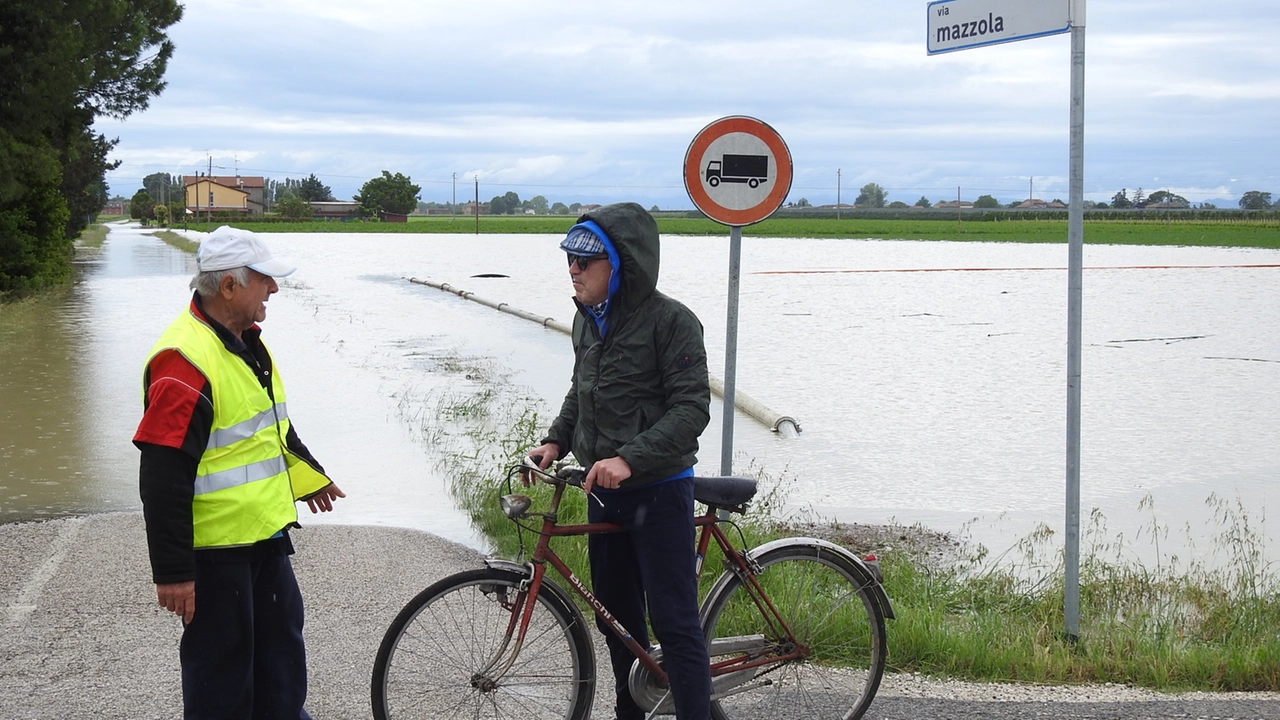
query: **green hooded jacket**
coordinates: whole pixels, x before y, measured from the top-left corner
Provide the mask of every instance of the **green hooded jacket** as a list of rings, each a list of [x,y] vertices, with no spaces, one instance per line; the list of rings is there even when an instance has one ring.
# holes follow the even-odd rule
[[[589,310],[575,300],[579,311],[573,321],[574,370],[570,388],[544,442],[556,442],[563,454],[570,448],[579,464],[588,468],[596,461],[620,455],[631,466],[632,476],[621,484],[621,488],[632,488],[673,477],[695,464],[699,436],[709,422],[710,389],[702,325],[694,313],[681,303],[656,290],[659,271],[659,236],[655,220],[637,203],[617,203],[584,214],[578,222],[592,221],[609,236],[602,239],[615,250],[614,272],[621,277],[609,299],[608,324],[604,338]]]

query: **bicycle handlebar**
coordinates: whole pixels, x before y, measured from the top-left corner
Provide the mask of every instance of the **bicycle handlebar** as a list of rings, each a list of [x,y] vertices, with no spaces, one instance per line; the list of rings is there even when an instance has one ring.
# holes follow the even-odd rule
[[[537,460],[533,458],[525,458],[515,470],[527,477],[531,474],[535,474],[547,482],[571,485],[579,487],[583,486],[587,472],[585,468],[574,466],[566,466],[556,469],[554,474],[529,463],[528,460]]]

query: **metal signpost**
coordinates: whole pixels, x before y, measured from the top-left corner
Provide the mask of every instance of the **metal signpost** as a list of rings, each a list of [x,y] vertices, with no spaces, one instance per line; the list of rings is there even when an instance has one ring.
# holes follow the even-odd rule
[[[1070,124],[1068,263],[1068,321],[1065,540],[1065,596],[1064,601],[1065,635],[1074,641],[1079,636],[1079,581],[1081,366],[1082,318],[1084,82],[1085,50],[1085,0],[939,0],[928,4],[928,31],[927,48],[930,55],[1068,32],[1071,37]]]
[[[714,221],[730,226],[730,248],[723,403],[724,409],[722,440],[721,475],[732,475],[732,457],[738,313],[741,259],[741,227],[759,222],[770,216],[785,201],[792,181],[792,162],[788,148],[778,133],[762,121],[747,116],[730,116],[714,121],[697,134],[686,152],[683,174],[687,192],[697,208]]]

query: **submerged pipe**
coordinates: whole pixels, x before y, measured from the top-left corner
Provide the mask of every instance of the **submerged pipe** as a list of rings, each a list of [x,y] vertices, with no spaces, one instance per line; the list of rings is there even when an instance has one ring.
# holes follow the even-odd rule
[[[430,287],[457,295],[460,297],[541,325],[568,335],[572,333],[571,327],[552,318],[539,315],[517,308],[507,303],[494,301],[477,295],[473,292],[461,289],[446,283],[440,283],[424,279],[408,278],[409,282]],[[795,437],[802,431],[799,422],[793,417],[777,413],[744,393],[739,389],[735,389],[735,408],[760,422],[785,437]],[[712,392],[719,397],[723,398],[724,387],[721,379],[709,375],[709,382]]]

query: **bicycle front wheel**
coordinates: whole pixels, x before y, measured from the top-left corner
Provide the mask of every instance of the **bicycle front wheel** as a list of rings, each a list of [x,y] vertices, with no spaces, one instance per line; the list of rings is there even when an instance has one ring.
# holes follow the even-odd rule
[[[732,573],[726,573],[706,601],[703,624],[712,654],[712,664],[736,660],[749,663],[797,653],[801,656],[769,662],[713,681],[716,696],[712,713],[717,720],[858,719],[866,712],[879,685],[886,660],[885,626],[882,609],[870,590],[871,579],[863,569],[841,555],[817,544],[774,548],[756,559],[762,571],[755,578],[791,634],[763,612],[751,585]]]
[[[594,652],[580,616],[545,581],[531,616],[523,647],[516,647],[517,630],[528,595],[520,589],[526,574],[491,568],[451,575],[421,592],[404,607],[387,630],[376,657],[372,681],[372,709],[376,720],[407,720],[417,718],[511,718],[583,720],[590,711],[594,686]]]

